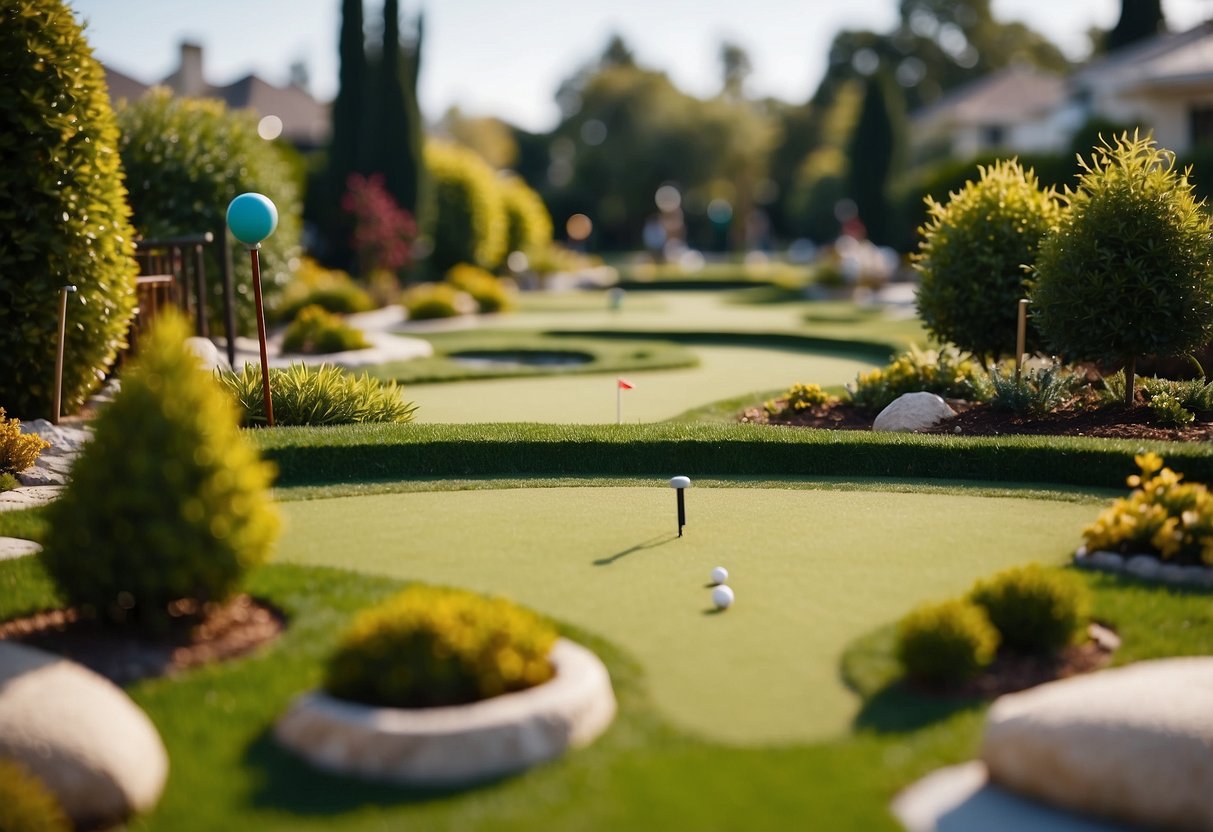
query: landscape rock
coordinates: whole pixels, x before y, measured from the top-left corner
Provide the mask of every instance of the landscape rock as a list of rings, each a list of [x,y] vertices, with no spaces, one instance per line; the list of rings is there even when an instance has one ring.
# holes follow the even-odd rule
[[[1108,571],[1120,571],[1124,565],[1124,558],[1120,554],[1112,552],[1100,550],[1089,555],[1088,559],[1092,567]]]
[[[1057,681],[998,699],[988,713],[981,755],[993,781],[1012,791],[1066,808],[1151,828],[1209,832],[1213,827],[1213,658],[1201,657],[1152,661]]]
[[[197,357],[200,368],[212,373],[215,369],[230,370],[231,366],[214,342],[207,338],[194,336],[187,338],[184,343],[186,347]]]
[[[42,550],[42,546],[36,542],[24,539],[11,537],[0,537],[0,561],[19,558],[37,554]]]
[[[63,489],[61,485],[50,485],[46,486],[25,487],[3,492],[0,492],[0,511],[30,508],[47,504],[56,499]]]
[[[168,772],[167,753],[153,724],[123,691],[104,678],[75,663],[52,654],[6,641],[0,641],[0,756],[16,760],[47,785],[79,828],[107,828],[135,813],[151,809],[160,797]]]
[[[873,422],[872,430],[889,432],[906,431],[916,431],[931,427],[954,415],[955,411],[938,395],[926,392],[906,393],[897,398],[881,411]]]
[[[1152,580],[1159,576],[1159,572],[1162,565],[1158,558],[1147,555],[1134,555],[1127,560],[1124,566],[1124,571],[1133,576],[1145,580]]]

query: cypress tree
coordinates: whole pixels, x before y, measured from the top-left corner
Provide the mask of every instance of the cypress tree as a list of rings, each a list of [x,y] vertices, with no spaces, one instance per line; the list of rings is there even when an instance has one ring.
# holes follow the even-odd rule
[[[850,194],[858,209],[859,218],[867,229],[869,238],[877,244],[889,243],[893,224],[890,217],[891,203],[888,193],[889,183],[894,173],[901,140],[902,101],[894,95],[886,72],[878,72],[867,79],[864,100],[859,118],[848,145],[849,170],[848,183]]]
[[[1106,49],[1110,52],[1140,40],[1153,36],[1164,30],[1165,24],[1160,0],[1122,0],[1120,17],[1115,27],[1107,35]]]

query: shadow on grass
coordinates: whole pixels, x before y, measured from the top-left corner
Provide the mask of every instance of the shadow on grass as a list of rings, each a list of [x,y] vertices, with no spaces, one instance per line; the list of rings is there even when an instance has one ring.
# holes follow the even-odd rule
[[[673,533],[668,533],[663,535],[659,535],[625,549],[612,555],[594,560],[593,564],[597,566],[607,566],[624,557],[636,552],[657,547],[676,539],[677,535]]]
[[[898,733],[914,731],[949,718],[958,713],[982,707],[986,702],[980,699],[941,695],[928,695],[911,690],[899,681],[883,688],[865,701],[853,724],[856,731],[866,730],[881,733]]]

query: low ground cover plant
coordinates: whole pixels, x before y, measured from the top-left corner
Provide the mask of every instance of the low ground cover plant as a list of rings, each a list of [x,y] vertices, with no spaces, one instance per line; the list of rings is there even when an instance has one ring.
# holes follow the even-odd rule
[[[48,787],[21,765],[6,759],[0,759],[0,828],[6,832],[69,832],[73,827],[64,810]]]
[[[282,350],[289,353],[322,354],[362,349],[371,346],[362,332],[351,326],[342,318],[318,305],[313,305],[302,308],[283,336]]]
[[[923,605],[910,612],[897,624],[896,655],[907,677],[919,683],[934,687],[950,687],[975,677],[993,661],[1000,641],[999,633],[982,607],[966,599],[954,599],[949,601]]]
[[[324,688],[338,698],[379,706],[418,708],[472,703],[505,693],[527,689],[550,679],[554,672],[548,656],[557,638],[555,628],[541,617],[502,598],[489,598],[462,590],[414,586],[357,616],[326,665]]]
[[[1044,367],[1023,368],[1017,379],[1013,366],[1002,364],[992,366],[988,371],[992,393],[989,403],[995,408],[1011,411],[1019,415],[1041,416],[1051,412],[1071,398],[1083,384],[1083,379],[1063,364],[1052,363]]]
[[[789,388],[783,395],[776,399],[769,400],[764,403],[764,408],[769,415],[778,417],[811,409],[815,407],[823,407],[832,405],[840,401],[839,397],[829,393],[816,384],[802,384],[798,383]]]
[[[849,385],[847,400],[858,407],[871,411],[879,411],[904,393],[924,391],[935,393],[943,397],[985,402],[990,398],[991,388],[987,374],[979,362],[950,345],[936,350],[921,350],[913,348],[897,357],[883,369],[875,369],[859,375],[853,385]]]
[[[36,434],[22,434],[20,420],[15,418],[6,418],[6,410],[0,406],[0,475],[13,475],[29,468],[36,462],[42,451],[51,445]]]
[[[411,421],[417,408],[415,404],[403,400],[400,387],[393,381],[381,381],[366,374],[354,375],[332,365],[309,366],[304,364],[293,364],[287,368],[271,368],[270,373],[271,394],[276,425],[327,425],[383,422],[402,423]],[[240,370],[217,370],[216,378],[232,397],[239,409],[241,426],[265,426],[266,420],[261,371],[257,365],[247,364]]]

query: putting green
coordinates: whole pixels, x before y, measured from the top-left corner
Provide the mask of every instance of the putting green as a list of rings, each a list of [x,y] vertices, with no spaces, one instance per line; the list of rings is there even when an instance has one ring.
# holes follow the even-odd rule
[[[796,382],[838,385],[853,381],[858,373],[875,365],[858,358],[775,349],[692,345],[701,362],[699,367],[624,374],[636,387],[622,393],[622,419],[627,422],[653,422],[671,418],[691,408],[723,399],[763,390],[787,387]],[[507,422],[584,423],[610,423],[616,420],[616,378],[615,374],[486,380],[405,386],[405,398],[418,404],[417,421],[430,423]]]
[[[899,616],[921,601],[949,598],[966,590],[974,579],[1013,564],[1031,561],[1060,562],[1077,542],[1081,528],[1098,510],[1090,503],[968,495],[783,489],[693,488],[687,492],[688,524],[684,538],[675,537],[675,496],[662,482],[651,487],[514,489],[393,494],[283,503],[288,523],[278,554],[281,561],[330,565],[499,594],[612,640],[642,661],[655,703],[678,725],[720,741],[742,744],[779,744],[815,740],[846,732],[859,704],[839,679],[839,657],[849,641]],[[725,613],[712,612],[707,577],[716,564],[729,568],[737,603]]]

